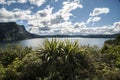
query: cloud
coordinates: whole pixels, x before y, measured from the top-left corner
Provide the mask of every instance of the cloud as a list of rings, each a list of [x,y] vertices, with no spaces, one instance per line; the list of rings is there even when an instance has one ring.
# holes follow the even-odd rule
[[[20,3],[25,3],[29,0],[17,0],[19,4]]]
[[[112,27],[113,27],[113,31],[119,33],[120,31],[120,22],[115,22]]]
[[[114,25],[106,25],[98,27],[94,27],[88,28],[87,25],[88,24],[91,22],[93,22],[93,23],[101,20],[101,14],[105,14],[109,13],[109,8],[95,8],[92,13],[90,13],[88,20],[85,22],[78,22],[72,23],[70,18],[72,17],[70,16],[76,16],[70,12],[78,8],[82,8],[84,7],[80,4],[79,0],[66,0],[61,4],[63,5],[61,9],[60,8],[57,12],[53,12],[53,10],[55,7],[54,8],[49,6],[41,10],[39,10],[35,13],[31,13],[33,12],[30,10],[22,10],[17,8],[12,10],[13,11],[6,10],[8,9],[2,8],[0,10],[0,22],[4,22],[21,20],[27,20],[28,22],[28,30],[32,33],[43,35],[48,35],[48,34],[52,35],[59,34],[77,35],[84,34],[111,34],[120,32],[120,22],[116,22],[112,24]],[[24,3],[29,2],[31,4],[38,6],[38,7],[42,5],[47,1],[45,0],[0,0],[0,4],[9,4],[9,5],[13,3]],[[57,2],[59,0],[53,0]]]
[[[119,33],[120,31],[120,22],[116,22],[114,23],[112,24],[114,25],[106,25],[98,27],[86,28],[81,29],[81,31],[79,31],[84,33],[91,34],[112,34]]]
[[[5,0],[0,0],[0,4],[6,4]]]
[[[21,3],[31,2],[29,3],[35,5],[39,7],[40,6],[46,2],[46,0],[0,0],[0,4],[8,4],[9,5],[13,3],[20,3],[23,4]]]
[[[5,9],[1,9],[1,14],[0,14],[2,18],[0,20],[3,21],[1,20],[6,21],[14,21],[18,19],[22,20],[27,19],[28,19],[28,24],[31,25],[40,26],[38,27],[44,26],[56,24],[60,23],[64,21],[69,21],[71,16],[73,16],[73,14],[71,14],[71,11],[76,9],[78,8],[82,8],[83,6],[77,2],[79,1],[77,0],[67,0],[69,1],[64,1],[63,3],[63,7],[61,9],[54,13],[52,13],[53,7],[51,7],[49,6],[42,10],[37,11],[37,12],[32,15],[31,15],[26,12],[28,10],[24,10],[14,9],[13,11],[9,11],[4,8]],[[31,2],[29,3],[35,5],[40,6],[46,2],[46,0],[11,0],[3,1],[5,0],[1,1],[1,3],[6,2],[4,3],[11,5],[9,4],[16,3],[24,3],[28,1]],[[36,23],[37,24],[32,24],[32,23]],[[8,18],[9,16],[9,20]],[[7,15],[8,14],[10,15]]]
[[[51,3],[58,2],[60,0],[51,0]]]
[[[80,0],[68,0],[66,1],[71,2],[80,3]]]
[[[46,0],[29,0],[30,3],[39,7],[40,6],[46,2]]]
[[[13,16],[13,13],[9,11],[8,12],[5,8],[1,8],[0,11],[0,19],[1,23],[3,21],[9,20],[7,21],[12,20]]]
[[[52,7],[48,7],[44,9],[37,12],[33,15],[32,15],[30,10],[28,10],[14,9],[13,11],[9,11],[4,8],[1,8],[0,11],[1,11],[0,14],[0,20],[1,22],[6,21],[6,22],[11,21],[24,20],[28,20],[29,29],[28,30],[32,33],[43,35],[46,35],[51,34],[49,35],[62,34],[74,35],[77,34],[75,35],[86,34],[112,34],[120,32],[120,22],[116,22],[112,24],[114,25],[107,25],[99,27],[95,27],[89,28],[85,27],[87,26],[87,23],[83,22],[79,22],[73,23],[69,20],[65,20],[61,17],[63,16],[60,17],[60,14],[54,13],[52,13],[53,9]],[[93,18],[89,21],[96,22],[94,21],[98,21],[102,18],[98,17],[91,17]],[[64,20],[64,21],[59,22],[59,20]]]
[[[52,17],[52,13],[53,7],[49,7],[49,6],[44,9],[39,11],[37,11],[33,16],[32,14],[30,18],[28,18],[28,25],[35,27],[35,26],[40,27],[42,27],[50,25],[50,22]]]
[[[13,3],[25,3],[29,0],[0,0],[0,4],[8,4],[9,5]]]
[[[93,24],[96,22],[101,20],[101,17],[98,17],[102,14],[106,14],[109,13],[109,8],[95,8],[92,13],[89,14],[90,17],[88,19],[86,23],[89,24],[91,22],[93,22]]]
[[[0,22],[6,22],[13,21],[22,20],[26,20],[30,18],[31,11],[30,10],[26,10],[14,9],[13,11],[9,11],[4,8],[1,8],[0,11]]]
[[[96,22],[102,19],[100,18],[102,17],[91,17],[87,20],[87,24],[91,22]]]
[[[92,20],[92,22],[95,22],[100,20],[102,18],[100,17],[94,17]]]
[[[63,2],[63,8],[61,10],[60,9],[58,13],[62,15],[60,16],[62,16],[64,20],[69,20],[70,16],[72,16],[71,12],[70,14],[71,11],[77,9],[78,8],[82,8],[84,7],[80,4],[75,2]]]
[[[75,3],[65,2],[67,1],[63,2],[63,7],[59,10],[57,12],[53,13],[53,7],[47,6],[45,9],[37,11],[37,14],[36,12],[33,16],[32,14],[31,20],[30,18],[28,22],[29,25],[41,27],[46,26],[51,26],[57,24],[57,25],[63,22],[69,21],[70,20],[70,16],[72,16],[71,12],[70,14],[71,11],[76,9],[77,8],[82,8],[82,5],[74,2]]]
[[[97,16],[101,14],[105,14],[109,13],[109,8],[95,8],[92,13],[91,12],[89,16]]]
[[[63,6],[59,11],[52,14],[51,16],[50,23],[51,25],[60,23],[64,21],[69,21],[71,16],[73,16],[73,14],[71,14],[71,11],[77,9],[78,8],[82,8],[84,7],[80,4],[75,2],[71,2],[65,1],[64,3],[63,1]]]
[[[5,2],[7,3],[6,4],[10,5],[10,4],[18,2],[15,0],[9,0]]]
[[[10,5],[14,3],[25,3],[29,0],[0,0],[0,4],[5,4]]]
[[[86,28],[86,23],[82,22],[78,22],[74,24],[74,28],[80,28],[78,29],[82,28]]]
[[[64,21],[66,22],[62,22],[58,24],[48,25],[50,26],[36,27],[38,26],[34,27],[29,27],[31,33],[35,33],[41,35],[49,35],[47,34],[52,35],[61,34],[66,35],[64,34],[69,35],[73,35],[88,34],[114,34],[120,32],[120,22],[116,22],[112,24],[114,25],[106,25],[98,27],[94,27],[88,28],[86,27],[86,23],[82,22],[73,23],[69,21]]]

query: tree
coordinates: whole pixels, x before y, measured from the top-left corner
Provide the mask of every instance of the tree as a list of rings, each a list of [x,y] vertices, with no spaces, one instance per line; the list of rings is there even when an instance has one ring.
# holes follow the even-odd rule
[[[4,74],[6,73],[4,67],[1,63],[0,61],[0,80],[3,80],[4,79],[6,75]]]

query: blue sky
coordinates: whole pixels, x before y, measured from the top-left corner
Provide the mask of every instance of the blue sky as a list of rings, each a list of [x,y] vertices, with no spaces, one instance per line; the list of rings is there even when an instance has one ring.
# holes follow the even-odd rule
[[[46,35],[51,34],[51,35],[58,34],[68,34],[73,35],[78,34],[76,35],[83,34],[110,34],[119,33],[120,31],[120,0],[0,0],[0,22],[9,22],[14,21],[18,23],[19,24],[23,24],[29,32],[42,35]]]

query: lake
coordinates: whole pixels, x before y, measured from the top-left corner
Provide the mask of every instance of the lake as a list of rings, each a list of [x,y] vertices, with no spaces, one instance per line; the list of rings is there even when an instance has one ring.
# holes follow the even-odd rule
[[[69,40],[72,42],[77,40],[80,46],[81,45],[90,45],[91,46],[96,45],[100,48],[102,48],[105,41],[111,38],[54,38],[60,41]],[[34,49],[43,43],[45,39],[52,40],[52,38],[35,38],[33,39],[29,39],[17,41],[11,42],[0,42],[0,47],[4,48],[5,45],[10,43],[14,44],[12,43],[18,44],[23,47],[24,47],[28,46],[33,48]]]

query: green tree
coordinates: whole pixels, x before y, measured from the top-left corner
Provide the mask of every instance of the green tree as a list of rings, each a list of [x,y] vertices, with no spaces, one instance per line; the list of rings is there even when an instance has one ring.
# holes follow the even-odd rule
[[[4,50],[0,50],[0,60],[2,64],[6,67],[8,67],[6,66],[10,64],[16,59],[14,58],[19,58],[20,59],[24,58],[25,55],[30,53],[31,51],[32,53],[32,48],[31,47],[27,47],[23,48],[18,45],[14,44],[8,44]]]
[[[4,80],[20,80],[20,79],[21,75],[20,77],[21,73],[19,69],[19,68],[22,64],[22,62],[17,58],[15,58],[15,60],[5,68],[6,74],[6,78],[5,76]]]
[[[6,73],[3,65],[0,63],[0,80],[3,80],[4,79],[6,75],[4,74]]]

